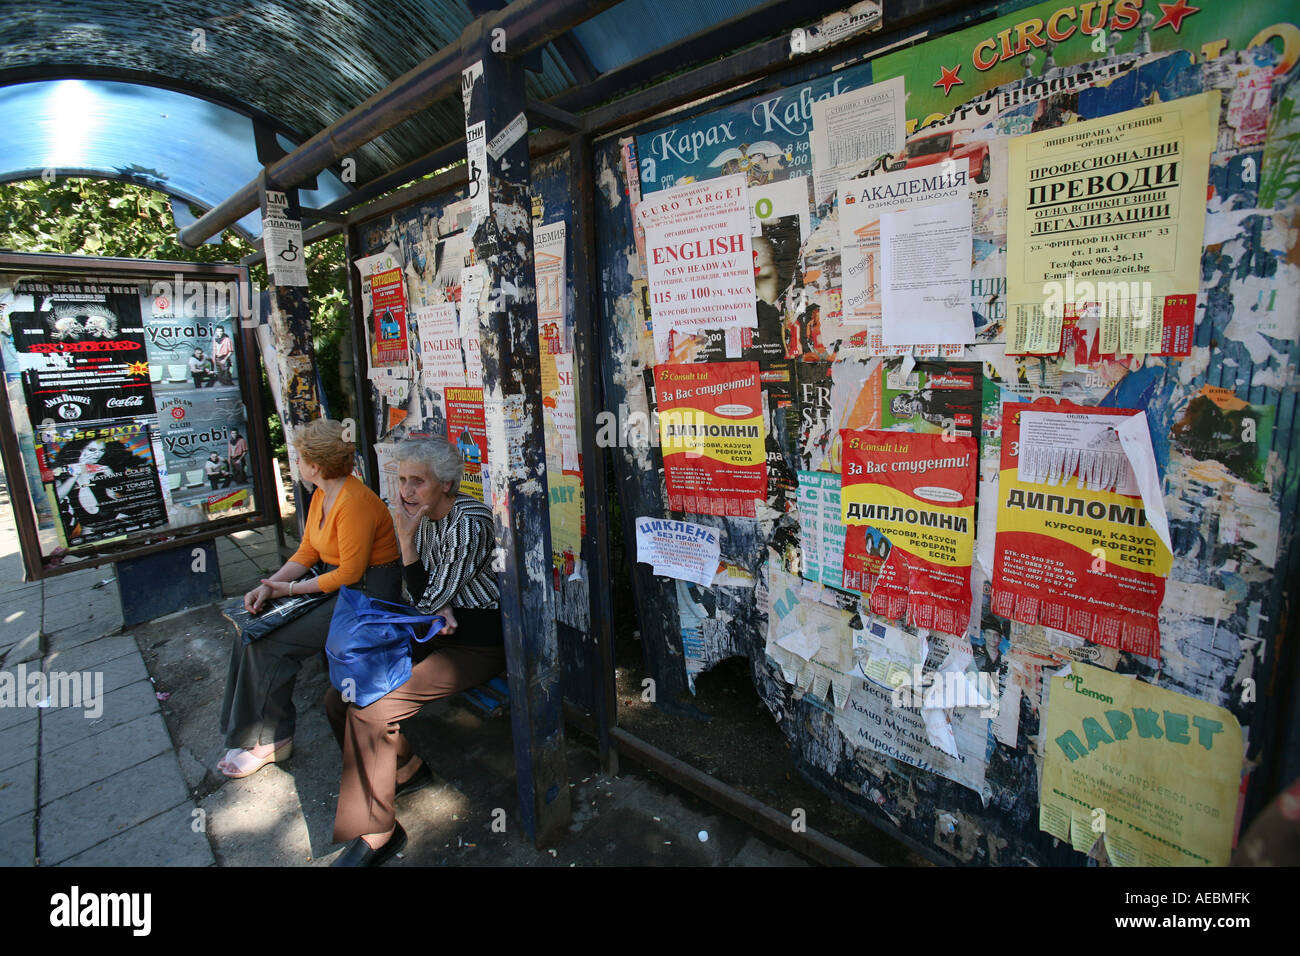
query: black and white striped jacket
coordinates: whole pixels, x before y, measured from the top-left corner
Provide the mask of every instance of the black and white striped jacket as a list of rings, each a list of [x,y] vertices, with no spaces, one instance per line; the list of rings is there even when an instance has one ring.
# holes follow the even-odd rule
[[[493,514],[484,504],[465,494],[459,494],[447,515],[436,522],[424,517],[416,533],[415,546],[429,580],[415,603],[422,610],[431,613],[449,604],[454,608],[495,609],[499,607],[499,591],[493,558],[496,547]]]

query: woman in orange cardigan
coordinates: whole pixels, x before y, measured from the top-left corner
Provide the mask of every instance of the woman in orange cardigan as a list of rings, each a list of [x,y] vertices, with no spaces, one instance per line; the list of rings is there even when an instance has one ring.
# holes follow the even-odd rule
[[[354,444],[343,440],[341,423],[321,418],[299,429],[293,443],[299,453],[299,476],[314,488],[300,548],[282,568],[244,596],[245,608],[255,615],[273,598],[323,592],[335,594],[344,584],[386,601],[400,601],[402,570],[391,514],[379,497],[351,474],[355,452]],[[291,695],[301,662],[324,648],[336,599],[323,601],[306,614],[250,644],[234,640],[220,722],[229,751],[217,768],[229,778],[247,777],[269,763],[289,758],[296,719]],[[331,569],[315,577],[303,577],[319,560]]]

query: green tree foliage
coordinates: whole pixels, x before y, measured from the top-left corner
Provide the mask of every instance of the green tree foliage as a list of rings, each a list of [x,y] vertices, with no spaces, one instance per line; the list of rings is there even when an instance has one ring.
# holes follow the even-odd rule
[[[196,262],[237,262],[258,250],[229,229],[218,242],[190,250],[179,243],[168,195],[134,184],[85,178],[62,178],[49,182],[34,180],[0,184],[0,248],[13,251]],[[307,262],[314,340],[326,400],[333,417],[343,417],[351,411],[339,370],[341,350],[348,324],[347,279],[344,241],[339,235],[315,243],[308,249]],[[270,415],[270,437],[277,456],[285,457],[283,430],[277,416]],[[266,274],[263,265],[250,268],[251,279],[265,288]],[[264,403],[267,408],[275,407],[264,382]]]

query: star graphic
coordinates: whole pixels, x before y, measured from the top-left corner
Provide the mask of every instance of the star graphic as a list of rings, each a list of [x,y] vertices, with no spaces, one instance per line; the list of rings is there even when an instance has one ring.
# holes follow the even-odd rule
[[[1161,18],[1151,27],[1152,31],[1166,25],[1171,26],[1176,34],[1180,31],[1181,23],[1186,16],[1199,12],[1200,8],[1190,6],[1186,0],[1176,0],[1176,3],[1157,3],[1162,12]]]
[[[953,85],[964,85],[964,81],[958,76],[962,65],[960,63],[953,68],[941,67],[941,78],[932,85],[936,87],[943,85],[945,96],[949,94]]]
[[[134,362],[128,364],[128,374],[133,376],[138,375],[145,376],[149,376],[149,368],[147,362]]]

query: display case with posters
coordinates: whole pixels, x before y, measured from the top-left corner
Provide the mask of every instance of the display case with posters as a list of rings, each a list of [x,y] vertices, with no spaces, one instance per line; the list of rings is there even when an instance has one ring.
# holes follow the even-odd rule
[[[242,266],[0,253],[0,358],[5,380],[0,443],[28,580],[174,548],[276,521],[276,499],[271,482],[255,345],[258,300]]]

